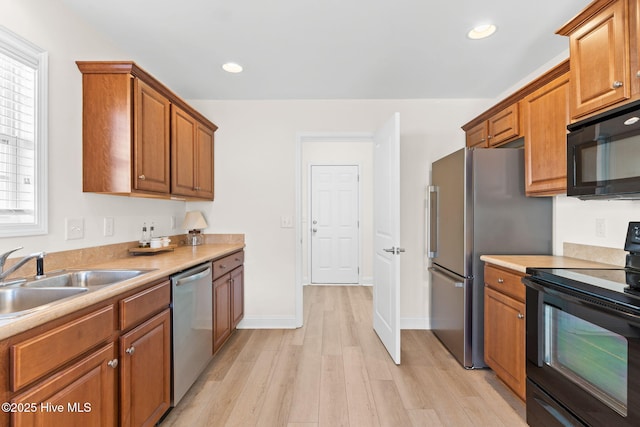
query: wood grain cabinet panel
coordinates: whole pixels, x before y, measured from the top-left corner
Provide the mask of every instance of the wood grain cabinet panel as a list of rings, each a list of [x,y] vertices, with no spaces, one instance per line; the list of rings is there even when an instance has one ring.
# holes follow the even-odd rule
[[[526,399],[525,387],[526,381],[525,348],[525,286],[521,281],[523,274],[508,269],[504,269],[487,263],[484,270],[484,357],[487,364],[505,384],[513,390],[522,400]]]
[[[519,103],[514,103],[496,114],[490,117],[488,121],[488,141],[490,147],[494,147],[520,137],[519,116]]]
[[[112,304],[25,341],[12,345],[10,349],[11,359],[11,390],[16,391],[60,367],[104,341],[110,339],[116,330],[114,306]]]
[[[566,127],[569,123],[569,73],[565,73],[526,97],[522,102],[524,121],[525,175],[525,193],[530,196],[553,195],[566,193],[567,175],[567,150],[566,145],[567,131]]]
[[[139,79],[134,79],[134,111],[135,115],[134,126],[134,173],[133,180],[135,190],[163,193],[169,193],[170,189],[170,101],[160,93]]]
[[[231,334],[232,330],[231,307],[231,298],[232,292],[230,275],[227,274],[213,281],[213,353],[217,352]]]
[[[178,107],[174,106],[172,110],[172,194],[197,197],[212,200],[214,196],[214,130],[200,122],[194,117]]]
[[[486,148],[488,145],[487,141],[488,131],[488,125],[486,121],[484,121],[476,125],[466,131],[466,146],[470,148],[472,147],[481,148]]]
[[[628,100],[631,96],[630,39],[629,29],[630,25],[629,0],[599,0],[594,2],[579,15],[560,29],[557,33],[569,37],[570,47],[571,87],[570,108],[572,121]],[[637,22],[631,22],[632,32],[634,27],[637,34]]]
[[[213,136],[217,127],[149,74],[132,62],[76,61],[83,76],[83,191],[121,195],[162,198],[166,199],[179,197],[188,200],[213,200],[214,185],[213,178]]]
[[[231,287],[231,308],[232,328],[235,329],[244,316],[244,269],[242,266],[235,269],[230,273]]]
[[[170,309],[166,310],[138,326],[134,329],[120,338],[121,379],[120,384],[120,419],[122,427],[153,426],[169,408],[170,404],[171,335],[170,318]]]
[[[58,373],[39,385],[11,399],[13,403],[25,405],[36,405],[35,411],[19,411],[11,414],[11,423],[12,427],[55,426],[116,426],[116,395],[115,390],[116,384],[117,366],[114,366],[113,360],[117,360],[114,342],[109,344],[92,353],[70,367]]]
[[[488,287],[485,287],[485,299],[484,303],[485,317],[485,362],[495,371],[499,378],[513,390],[524,401],[526,397],[525,387],[526,381],[525,358],[525,304]]]
[[[119,301],[120,313],[120,329],[124,331],[146,319],[156,313],[169,306],[171,295],[170,281],[166,280],[159,284],[144,290],[129,297],[123,299]]]

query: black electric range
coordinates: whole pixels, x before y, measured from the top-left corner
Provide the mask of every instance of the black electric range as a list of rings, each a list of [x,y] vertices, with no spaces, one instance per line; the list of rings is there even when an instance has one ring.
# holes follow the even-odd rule
[[[558,268],[528,268],[526,273],[533,277],[545,282],[546,286],[565,291],[578,293],[584,296],[600,299],[611,304],[619,305],[633,311],[640,313],[640,222],[630,222],[629,224],[625,246],[625,250],[629,252],[627,256],[625,267],[606,269]]]
[[[523,282],[526,286],[526,332],[527,422],[531,427],[568,426],[640,426],[640,222],[630,222],[624,249],[628,252],[625,267],[607,269],[545,268],[529,268]]]

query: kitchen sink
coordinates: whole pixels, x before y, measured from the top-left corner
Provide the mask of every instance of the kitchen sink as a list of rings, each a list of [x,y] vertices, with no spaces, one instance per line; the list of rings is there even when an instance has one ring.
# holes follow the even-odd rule
[[[40,288],[36,289],[20,287],[10,287],[6,288],[0,288],[0,319],[19,316],[44,307],[53,302],[82,293],[87,291],[87,288]]]
[[[43,278],[31,280],[21,285],[23,287],[36,289],[45,288],[89,288],[109,286],[141,275],[149,272],[153,270],[134,269],[134,270],[125,269],[121,270],[117,269],[89,269],[87,270],[63,270],[54,274]]]

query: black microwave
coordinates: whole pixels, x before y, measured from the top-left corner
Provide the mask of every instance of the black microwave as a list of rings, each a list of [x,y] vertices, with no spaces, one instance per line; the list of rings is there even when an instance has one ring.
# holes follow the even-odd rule
[[[575,123],[567,127],[570,132],[567,136],[567,195],[587,199],[640,199],[640,102],[635,102]]]

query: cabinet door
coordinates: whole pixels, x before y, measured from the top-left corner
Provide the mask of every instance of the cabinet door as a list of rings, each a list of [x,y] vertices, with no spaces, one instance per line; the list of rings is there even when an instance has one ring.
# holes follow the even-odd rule
[[[14,398],[11,403],[27,405],[33,412],[20,411],[12,413],[12,426],[16,427],[35,426],[57,426],[74,427],[97,426],[116,426],[116,420],[116,353],[114,343],[110,343],[66,369],[54,375],[43,383]]]
[[[195,169],[197,197],[210,200],[214,200],[214,131],[211,129],[199,123],[196,128],[196,146]]]
[[[518,103],[515,103],[496,114],[491,117],[488,122],[488,137],[489,146],[495,146],[507,142],[520,136],[519,123],[519,114]]]
[[[169,145],[170,137],[170,103],[168,99],[148,85],[138,79],[134,79],[134,154],[134,190],[170,193],[170,165],[169,161],[170,151]]]
[[[121,426],[153,426],[169,408],[170,402],[170,371],[171,367],[170,309],[166,310],[145,322],[120,338],[121,381],[120,385],[121,415]]]
[[[602,10],[570,35],[571,100],[571,118],[574,119],[626,99],[630,96],[629,62],[628,58],[629,44],[626,22],[627,18],[627,1],[619,0]]]
[[[196,156],[196,142],[195,138],[197,123],[193,117],[175,105],[172,108],[172,184],[171,193],[186,196],[194,196],[196,192],[196,178],[194,168],[194,159]]]
[[[525,384],[526,380],[525,363],[525,304],[515,300],[492,289],[485,287],[484,315],[485,351],[485,362],[496,372],[497,376],[509,386],[520,398],[525,399]]]
[[[243,317],[244,313],[244,269],[242,266],[235,269],[230,273],[232,289],[231,308],[232,306],[232,328],[235,329],[235,328]]]
[[[566,127],[569,122],[569,73],[555,79],[538,90],[527,96],[523,101],[525,148],[525,187],[527,195],[552,195],[561,194],[566,192],[567,149],[566,140],[567,131]]]
[[[213,350],[215,354],[229,336],[232,330],[231,321],[231,279],[229,273],[213,281]]]
[[[470,148],[473,147],[483,148],[487,147],[487,122],[483,120],[483,122],[466,131],[466,146]]]

